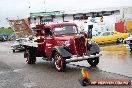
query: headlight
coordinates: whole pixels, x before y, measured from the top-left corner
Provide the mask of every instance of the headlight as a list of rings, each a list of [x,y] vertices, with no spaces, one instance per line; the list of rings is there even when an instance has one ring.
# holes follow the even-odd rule
[[[68,47],[70,45],[70,41],[65,41],[65,45]]]

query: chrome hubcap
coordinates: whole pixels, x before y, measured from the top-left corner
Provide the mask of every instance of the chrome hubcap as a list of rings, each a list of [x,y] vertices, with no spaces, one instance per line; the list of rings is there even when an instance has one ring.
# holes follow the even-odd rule
[[[60,69],[62,66],[62,60],[59,54],[56,54],[55,57],[55,65],[57,69]]]

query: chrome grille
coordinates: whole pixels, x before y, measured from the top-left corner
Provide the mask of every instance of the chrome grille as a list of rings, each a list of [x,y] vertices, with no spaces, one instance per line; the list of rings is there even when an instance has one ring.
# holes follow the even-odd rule
[[[83,37],[79,38],[75,38],[75,43],[76,49],[78,56],[82,56],[85,52],[86,53],[85,40],[85,38]]]

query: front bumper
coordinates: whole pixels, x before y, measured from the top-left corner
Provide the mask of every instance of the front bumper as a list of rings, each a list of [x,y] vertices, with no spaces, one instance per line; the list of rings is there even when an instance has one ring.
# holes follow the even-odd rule
[[[71,59],[66,59],[67,64],[68,63],[71,62],[75,62],[79,61],[86,60],[93,58],[99,57],[103,54],[96,54],[96,55],[84,56],[86,55],[79,57],[75,56],[75,55],[70,58]]]

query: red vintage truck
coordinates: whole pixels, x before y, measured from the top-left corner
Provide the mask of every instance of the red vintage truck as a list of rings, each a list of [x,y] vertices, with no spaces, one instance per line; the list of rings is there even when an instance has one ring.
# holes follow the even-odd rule
[[[44,60],[50,61],[54,61],[54,64],[57,70],[60,71],[60,72],[65,70],[66,66],[67,63],[81,61],[86,59],[91,66],[96,66],[99,62],[99,57],[101,56],[100,52],[100,48],[99,47],[96,43],[91,41],[87,41],[86,37],[84,35],[80,34],[79,33],[77,26],[75,23],[71,23],[67,22],[68,23],[64,23],[46,24],[42,24],[36,25],[36,30],[35,28],[37,40],[37,46],[33,46],[31,45],[27,46],[27,44],[25,47],[26,49],[24,53],[24,57],[28,59],[25,61],[29,64],[34,64],[36,61],[36,57],[42,57],[46,59]]]

